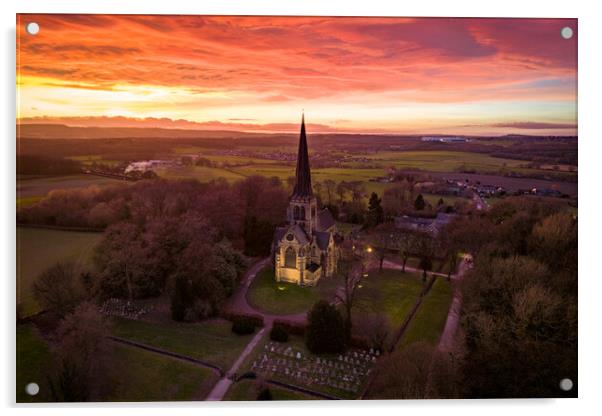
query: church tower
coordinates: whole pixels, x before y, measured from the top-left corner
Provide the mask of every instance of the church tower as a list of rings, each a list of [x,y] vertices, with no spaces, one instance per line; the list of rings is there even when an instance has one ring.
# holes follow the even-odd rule
[[[336,269],[338,258],[338,250],[335,239],[336,223],[328,209],[317,210],[317,198],[313,194],[304,116],[302,116],[301,129],[299,141],[294,188],[289,200],[287,211],[287,224],[276,228],[272,245],[273,261],[276,281],[292,283],[304,286],[315,286],[323,276],[328,277],[332,276]]]
[[[297,160],[295,184],[289,203],[287,214],[288,223],[291,225],[297,224],[309,235],[315,232],[317,224],[317,200],[313,193],[311,182],[311,175],[309,163],[309,158],[307,146],[307,141],[303,113],[302,118]]]

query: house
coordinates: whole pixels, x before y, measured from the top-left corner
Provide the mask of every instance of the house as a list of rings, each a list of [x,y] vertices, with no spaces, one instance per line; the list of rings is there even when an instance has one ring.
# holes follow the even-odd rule
[[[406,215],[395,217],[394,222],[396,228],[401,229],[420,231],[431,233],[436,235],[450,222],[457,216],[455,214],[439,213],[433,218],[428,218],[409,216]]]

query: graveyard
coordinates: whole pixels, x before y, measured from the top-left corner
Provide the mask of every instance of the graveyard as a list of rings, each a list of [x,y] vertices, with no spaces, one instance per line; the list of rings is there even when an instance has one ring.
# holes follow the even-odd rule
[[[333,354],[315,355],[308,351],[302,337],[293,335],[287,343],[280,343],[272,341],[266,336],[247,360],[239,373],[239,377],[252,372],[265,381],[273,380],[335,398],[342,399],[353,399],[359,397],[377,360],[381,353],[377,351],[352,348],[341,354]]]

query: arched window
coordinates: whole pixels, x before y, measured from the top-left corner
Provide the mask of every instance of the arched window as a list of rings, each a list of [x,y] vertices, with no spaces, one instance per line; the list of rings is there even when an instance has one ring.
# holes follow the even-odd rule
[[[298,219],[302,219],[304,220],[306,218],[305,213],[305,209],[306,208],[302,207],[300,209],[300,218]]]
[[[299,206],[295,206],[294,209],[294,214],[293,218],[296,220],[300,218],[300,211]]]
[[[295,251],[292,247],[288,247],[285,252],[285,267],[288,268],[296,268],[296,255]]]

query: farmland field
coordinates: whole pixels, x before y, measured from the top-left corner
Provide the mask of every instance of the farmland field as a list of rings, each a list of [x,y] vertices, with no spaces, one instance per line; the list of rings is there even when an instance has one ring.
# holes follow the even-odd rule
[[[18,200],[25,198],[36,197],[45,197],[50,191],[58,189],[66,189],[85,188],[93,185],[100,187],[124,182],[114,179],[97,176],[81,174],[76,175],[50,176],[18,175],[17,184],[16,193]]]
[[[17,227],[17,303],[21,304],[22,310],[25,316],[38,312],[39,308],[32,296],[31,291],[32,284],[39,275],[47,269],[58,262],[72,261],[89,267],[94,246],[100,241],[102,234],[98,233],[65,231],[24,227]]]

